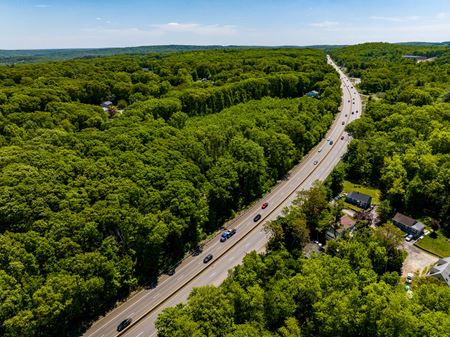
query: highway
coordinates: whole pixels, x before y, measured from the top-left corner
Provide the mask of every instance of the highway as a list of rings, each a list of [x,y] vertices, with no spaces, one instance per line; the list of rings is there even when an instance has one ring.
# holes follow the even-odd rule
[[[287,180],[282,181],[277,185],[257,204],[240,214],[224,226],[237,229],[236,234],[224,242],[220,242],[219,235],[206,243],[201,254],[197,256],[188,256],[176,269],[175,274],[171,276],[165,275],[158,280],[158,285],[152,289],[145,289],[137,293],[96,322],[85,332],[84,337],[107,337],[116,336],[139,337],[156,337],[157,333],[154,323],[158,315],[164,308],[175,305],[186,300],[192,288],[210,284],[218,285],[226,278],[228,270],[241,263],[246,253],[255,250],[259,252],[264,250],[268,239],[262,225],[267,221],[276,219],[282,212],[284,208],[289,206],[296,197],[296,192],[310,188],[315,180],[324,180],[338,163],[346,151],[350,138],[344,130],[345,126],[350,122],[360,117],[362,109],[361,99],[353,85],[341,70],[331,60],[327,55],[328,62],[334,67],[341,77],[342,99],[341,110],[337,115],[334,122],[327,135],[319,144],[306,155],[300,163],[289,172]],[[126,318],[132,318],[133,322],[128,328],[119,333],[116,330],[119,323]],[[203,258],[210,253],[215,257],[207,264],[203,263]],[[257,222],[253,221],[254,216],[259,213],[262,218]],[[268,207],[263,210],[260,205],[268,201]]]

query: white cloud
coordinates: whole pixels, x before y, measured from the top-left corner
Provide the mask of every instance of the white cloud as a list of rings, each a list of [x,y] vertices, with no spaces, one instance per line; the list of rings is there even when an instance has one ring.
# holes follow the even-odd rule
[[[216,24],[212,25],[208,25],[193,23],[182,23],[173,22],[169,23],[156,25],[152,25],[155,29],[164,32],[184,33],[188,33],[200,35],[231,35],[237,33],[235,26],[227,25],[220,25]]]
[[[436,19],[441,20],[443,20],[450,19],[450,12],[441,12],[436,15]]]
[[[369,19],[374,20],[384,21],[393,22],[404,22],[415,21],[421,19],[421,17],[419,16],[370,16]]]
[[[339,22],[333,21],[321,21],[323,22],[318,22],[310,24],[310,26],[314,27],[323,28],[330,28],[335,27],[339,25]]]
[[[45,4],[38,4],[33,7],[37,8],[49,8],[52,6]]]

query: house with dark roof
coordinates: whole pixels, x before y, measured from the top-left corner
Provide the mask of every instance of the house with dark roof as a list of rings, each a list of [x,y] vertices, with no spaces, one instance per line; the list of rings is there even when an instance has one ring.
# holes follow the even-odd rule
[[[411,235],[416,239],[420,237],[424,232],[425,226],[423,223],[419,222],[412,218],[398,212],[397,212],[393,218],[392,219],[393,222],[397,227]]]
[[[370,207],[371,205],[372,197],[362,193],[353,191],[349,193],[348,193],[345,200],[348,203],[352,204],[361,208],[366,209]]]
[[[448,286],[450,286],[450,257],[440,259],[432,268],[428,273],[427,276],[431,276],[439,279],[447,283]]]

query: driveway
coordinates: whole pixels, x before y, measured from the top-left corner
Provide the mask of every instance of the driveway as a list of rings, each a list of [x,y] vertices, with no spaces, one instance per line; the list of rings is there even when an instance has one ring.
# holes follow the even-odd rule
[[[403,263],[402,274],[404,277],[409,273],[416,273],[420,275],[423,273],[425,268],[437,262],[439,259],[433,255],[429,254],[415,246],[414,247],[413,241],[409,242],[404,241],[403,246],[408,255]]]

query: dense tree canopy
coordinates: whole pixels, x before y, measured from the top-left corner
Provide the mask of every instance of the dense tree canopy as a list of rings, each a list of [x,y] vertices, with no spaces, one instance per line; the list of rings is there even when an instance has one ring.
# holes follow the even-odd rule
[[[431,278],[416,278],[412,286],[413,298],[409,299],[399,276],[404,256],[397,246],[402,237],[397,228],[389,226],[373,229],[369,227],[358,228],[352,237],[348,235],[328,243],[324,252],[320,254],[315,253],[307,259],[297,252],[304,246],[301,240],[294,241],[306,235],[305,231],[296,229],[305,228],[304,221],[311,227],[315,224],[309,221],[315,212],[313,205],[326,194],[325,186],[317,185],[300,196],[295,206],[269,226],[272,234],[267,253],[259,255],[253,252],[245,256],[243,264],[234,268],[221,286],[217,288],[210,286],[194,289],[186,303],[164,310],[157,320],[158,337],[217,336],[234,337],[243,336],[288,337],[311,336],[349,337],[413,336],[445,336],[450,328],[450,290],[445,283]],[[334,208],[326,201],[317,208]]]
[[[450,107],[448,98],[450,91],[450,47],[410,47],[386,44],[364,44],[333,50],[332,54],[339,64],[344,66],[352,75],[362,77],[360,87],[368,96],[367,106],[362,118],[350,124],[347,129],[355,139],[350,145],[346,159],[348,176],[355,181],[368,182],[380,187],[384,197],[394,209],[404,209],[407,213],[418,216],[425,214],[433,216],[443,224],[450,223]],[[436,58],[423,62],[419,62],[403,57],[410,54]]]
[[[340,101],[339,79],[321,51],[288,49],[284,50],[256,49],[163,54],[133,55],[1,67],[0,75],[0,336],[63,336],[86,320],[96,316],[139,284],[169,267],[237,211],[262,195],[323,137],[331,123]],[[215,330],[200,323],[184,327],[193,336],[197,333],[215,334]],[[228,324],[232,309],[227,307],[225,317],[207,316],[221,324]],[[111,100],[115,107],[105,112],[98,104]],[[316,100],[303,95],[313,88],[321,94]],[[285,334],[296,332],[294,321],[285,326]],[[242,334],[254,328],[243,327]],[[192,301],[203,294],[192,295]]]

